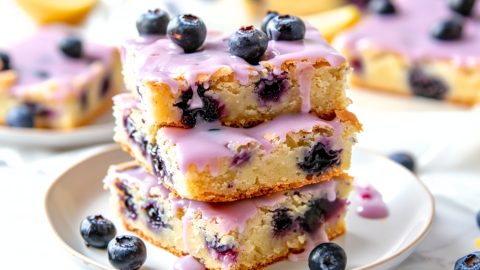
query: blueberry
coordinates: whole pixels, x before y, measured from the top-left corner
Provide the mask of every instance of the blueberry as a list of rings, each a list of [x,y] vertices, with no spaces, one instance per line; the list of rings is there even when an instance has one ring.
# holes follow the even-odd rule
[[[230,37],[228,45],[230,54],[240,57],[244,59],[251,64],[257,64],[267,49],[268,45],[268,38],[266,34],[260,30],[256,29],[252,26],[248,26],[246,27],[242,27],[238,30]]]
[[[269,76],[265,78],[260,79],[260,81],[256,83],[256,87],[254,91],[258,96],[261,104],[264,106],[272,102],[276,102],[280,101],[281,96],[289,89],[289,82],[287,78],[287,73],[281,73],[283,74]]]
[[[318,175],[322,173],[329,168],[340,164],[340,155],[343,150],[337,150],[329,149],[326,144],[318,141],[311,150],[307,152],[304,158],[298,162],[298,166],[305,172],[310,175]]]
[[[389,0],[373,0],[369,3],[368,7],[369,11],[370,11],[375,14],[382,15],[391,15],[396,13],[396,9],[393,3]]]
[[[457,260],[454,267],[454,270],[480,270],[480,251],[478,251],[469,254]]]
[[[164,210],[159,208],[157,204],[154,202],[148,202],[143,208],[148,218],[148,223],[151,228],[156,231],[158,231],[163,228],[170,227],[169,225],[165,223],[162,219],[162,215],[164,214]]]
[[[8,54],[4,52],[0,51],[0,71],[3,71],[11,69],[10,60],[10,58]]]
[[[38,77],[39,78],[45,79],[50,77],[50,75],[47,71],[43,70],[36,70],[35,72],[34,70],[34,75]]]
[[[424,73],[420,68],[416,67],[409,71],[408,76],[409,83],[411,90],[414,95],[429,98],[441,100],[444,99],[448,91],[448,88],[444,82],[440,78],[436,78]]]
[[[478,211],[476,217],[477,226],[480,228],[480,211]]]
[[[145,13],[139,16],[136,22],[136,27],[138,32],[141,36],[146,35],[165,35],[166,33],[168,24],[170,20],[168,13],[163,10],[159,9],[149,10]]]
[[[34,111],[32,107],[27,105],[19,105],[19,106],[11,108],[7,113],[6,118],[6,122],[8,126],[14,127],[31,128],[35,126],[35,115]]]
[[[110,90],[111,86],[111,81],[110,76],[107,75],[103,80],[101,85],[100,96],[101,98],[105,97]]]
[[[305,231],[310,233],[314,233],[320,226],[325,220],[326,218],[325,214],[326,214],[325,208],[324,206],[328,204],[325,204],[325,199],[321,199],[313,201],[310,205],[308,209],[304,214],[302,221],[302,226]]]
[[[109,242],[107,250],[108,252],[108,258],[112,266],[120,270],[135,270],[140,268],[144,263],[146,261],[147,255],[146,247],[144,243],[140,238],[133,236],[123,235],[125,236],[118,236]]]
[[[236,168],[240,167],[248,162],[251,158],[251,153],[247,151],[243,150],[238,153],[234,155],[232,159],[231,166]]]
[[[470,16],[473,10],[476,0],[450,0],[449,5],[450,9],[459,14],[465,16]]]
[[[208,242],[206,239],[206,244],[207,248],[212,250],[216,253],[213,254],[216,259],[220,261],[236,261],[238,256],[238,251],[234,249],[236,248],[234,243],[221,243],[220,238],[216,234],[213,239],[208,240]]]
[[[197,115],[198,115],[208,122],[213,122],[218,120],[221,116],[221,111],[219,107],[219,105],[217,101],[211,97],[207,96],[200,96],[202,100],[203,104],[203,106],[201,109],[197,109]]]
[[[446,41],[453,41],[461,39],[463,31],[463,25],[461,20],[456,18],[452,18],[454,19],[451,19],[440,21],[435,24],[434,25],[431,31],[431,35],[435,38],[439,40]]]
[[[67,37],[60,42],[59,47],[61,51],[64,55],[68,57],[77,59],[82,57],[83,53],[83,46],[82,42],[79,38],[75,37]]]
[[[113,223],[109,220],[105,218],[101,215],[90,215],[83,220],[80,225],[80,229],[81,235],[88,246],[91,246],[97,248],[106,248],[110,240],[114,238],[116,234],[116,229]]]
[[[198,86],[197,92],[203,104],[202,108],[190,109],[189,101],[193,98],[193,91],[191,88],[185,91],[180,95],[179,100],[173,105],[182,110],[182,115],[181,122],[186,126],[191,128],[195,126],[197,122],[197,116],[204,120],[208,122],[213,122],[218,120],[221,116],[221,109],[217,101],[211,97],[204,95],[208,89],[204,89],[202,86]]]
[[[278,208],[280,209],[276,209],[273,213],[272,219],[272,223],[273,231],[274,235],[282,235],[289,231],[292,228],[293,224],[293,219],[290,213],[290,210],[286,208]]]
[[[194,15],[188,14],[177,16],[170,21],[167,28],[167,35],[172,41],[183,49],[185,53],[190,53],[194,52],[200,48],[203,44],[206,38],[207,32],[206,26],[202,20],[198,17]]]
[[[135,203],[133,201],[133,196],[128,192],[128,188],[122,183],[117,181],[116,185],[117,189],[123,193],[123,194],[120,195],[120,200],[122,200],[123,201],[122,210],[125,214],[128,217],[133,220],[136,220],[137,216],[137,211]]]
[[[313,249],[309,256],[308,264],[310,270],[342,270],[346,269],[347,257],[345,252],[343,248],[338,245],[334,243],[322,243]]]
[[[296,40],[301,40],[305,37],[306,27],[303,21],[299,18],[295,16],[289,15],[282,15],[274,17],[268,24],[267,27],[267,34],[270,39],[277,40],[285,40],[289,41]]]
[[[411,154],[403,152],[398,152],[390,155],[389,156],[390,159],[405,167],[406,168],[411,171],[414,172],[416,168],[415,164],[415,160],[413,156]]]
[[[261,26],[261,30],[265,33],[267,33],[267,26],[270,21],[275,17],[279,15],[279,13],[275,11],[268,11],[263,20]]]
[[[371,0],[349,0],[349,2],[356,5],[362,9],[367,8],[370,1]]]

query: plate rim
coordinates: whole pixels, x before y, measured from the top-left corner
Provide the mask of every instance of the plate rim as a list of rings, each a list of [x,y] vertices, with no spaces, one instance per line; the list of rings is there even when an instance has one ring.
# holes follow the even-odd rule
[[[60,235],[53,224],[51,214],[49,210],[48,202],[55,187],[60,181],[62,179],[79,165],[89,161],[90,159],[115,151],[121,150],[121,147],[115,144],[110,144],[90,155],[84,157],[71,165],[55,177],[55,178],[50,184],[44,196],[43,205],[48,225],[51,231],[64,250],[65,250],[72,256],[86,264],[94,266],[100,269],[109,270],[114,268],[109,268],[89,257],[80,253],[69,245],[65,241]],[[401,170],[408,172],[416,181],[427,196],[431,211],[426,224],[412,242],[394,253],[390,256],[360,267],[354,268],[354,270],[369,270],[395,260],[409,251],[419,244],[423,240],[430,230],[432,226],[436,210],[436,203],[433,195],[426,185],[418,176],[402,166],[388,159],[384,155],[377,151],[356,146],[355,151],[360,151],[365,152],[383,160],[394,164]]]

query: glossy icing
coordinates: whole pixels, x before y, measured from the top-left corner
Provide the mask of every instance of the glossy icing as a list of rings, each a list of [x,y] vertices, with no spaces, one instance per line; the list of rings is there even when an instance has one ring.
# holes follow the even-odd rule
[[[430,33],[434,23],[450,18],[455,14],[449,9],[447,0],[393,0],[397,9],[397,14],[389,16],[372,15],[364,19],[354,27],[339,37],[335,43],[337,47],[351,50],[354,54],[370,48],[395,52],[399,53],[413,61],[424,59],[444,59],[449,60],[458,65],[480,65],[480,18],[480,6],[477,2],[472,17],[465,19],[463,38],[457,41],[440,41],[432,38]]]
[[[372,219],[379,219],[388,217],[389,213],[387,205],[386,205],[380,192],[370,185],[365,186],[361,186],[355,185],[355,192],[357,196],[358,205],[356,210],[358,214],[362,217]]]
[[[23,96],[30,92],[39,91],[38,85],[52,81],[58,84],[58,89],[51,91],[50,87],[42,87],[46,90],[42,94],[49,98],[63,99],[73,93],[76,93],[85,90],[78,86],[80,81],[88,81],[99,75],[97,69],[93,68],[92,62],[102,62],[107,68],[111,66],[115,48],[83,41],[83,46],[85,56],[79,59],[74,59],[66,57],[59,49],[59,42],[73,33],[70,29],[59,26],[51,26],[38,29],[35,34],[24,40],[6,49],[11,58],[12,69],[16,71],[17,78],[15,84],[10,88],[11,93],[17,96]]]

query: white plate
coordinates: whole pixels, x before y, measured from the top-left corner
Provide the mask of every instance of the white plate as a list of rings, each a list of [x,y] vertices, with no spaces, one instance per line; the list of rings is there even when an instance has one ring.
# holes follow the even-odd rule
[[[358,182],[372,184],[382,193],[391,213],[388,218],[381,220],[370,220],[359,217],[355,212],[355,201],[351,206],[351,210],[347,216],[348,233],[336,240],[346,251],[348,256],[348,269],[386,269],[396,266],[408,256],[423,238],[430,228],[434,213],[434,201],[429,191],[417,178],[404,168],[372,152],[357,149],[353,156],[351,173],[355,176]],[[79,233],[79,223],[85,216],[92,214],[101,214],[113,220],[121,234],[127,233],[121,226],[109,205],[108,194],[102,187],[102,180],[110,164],[130,160],[129,156],[115,147],[104,151],[78,163],[63,174],[53,183],[46,195],[45,206],[47,216],[53,230],[67,251],[84,262],[102,269],[110,269],[106,252],[86,247]],[[176,257],[152,245],[148,245],[148,259],[143,269],[171,269]],[[282,262],[269,267],[270,270],[309,270],[306,263]]]
[[[0,126],[0,144],[4,145],[28,147],[64,149],[101,143],[112,141],[114,124],[113,116],[111,112],[107,112],[94,122],[89,125],[72,129],[67,131],[59,131],[43,129],[35,129],[15,128]]]

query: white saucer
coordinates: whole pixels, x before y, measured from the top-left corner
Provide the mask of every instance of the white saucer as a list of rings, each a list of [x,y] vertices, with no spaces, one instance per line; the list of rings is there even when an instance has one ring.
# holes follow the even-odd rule
[[[114,123],[112,113],[109,111],[94,122],[89,125],[72,129],[67,131],[59,131],[43,129],[12,128],[4,126],[0,126],[0,144],[2,145],[28,147],[45,148],[53,148],[57,149],[62,148],[70,148],[108,142],[112,142]]]
[[[424,237],[431,227],[434,213],[434,201],[430,193],[420,180],[402,167],[376,154],[365,150],[357,149],[353,156],[351,173],[359,183],[370,183],[379,190],[389,208],[390,214],[389,218],[378,220],[370,220],[359,217],[355,211],[356,203],[352,202],[347,219],[348,232],[343,236],[335,240],[345,249],[348,257],[348,269],[388,269],[396,266],[408,256]],[[110,207],[107,192],[103,190],[102,181],[110,164],[130,160],[129,156],[117,148],[113,147],[79,162],[55,180],[46,195],[45,206],[47,217],[54,232],[67,251],[84,262],[102,269],[111,269],[105,251],[86,247],[79,233],[79,223],[86,215],[101,214],[113,220],[120,234],[128,233],[121,226],[121,222],[115,217],[114,212]],[[148,259],[143,269],[171,269],[176,257],[147,243]],[[306,262],[281,262],[267,268],[270,270],[309,270]]]

